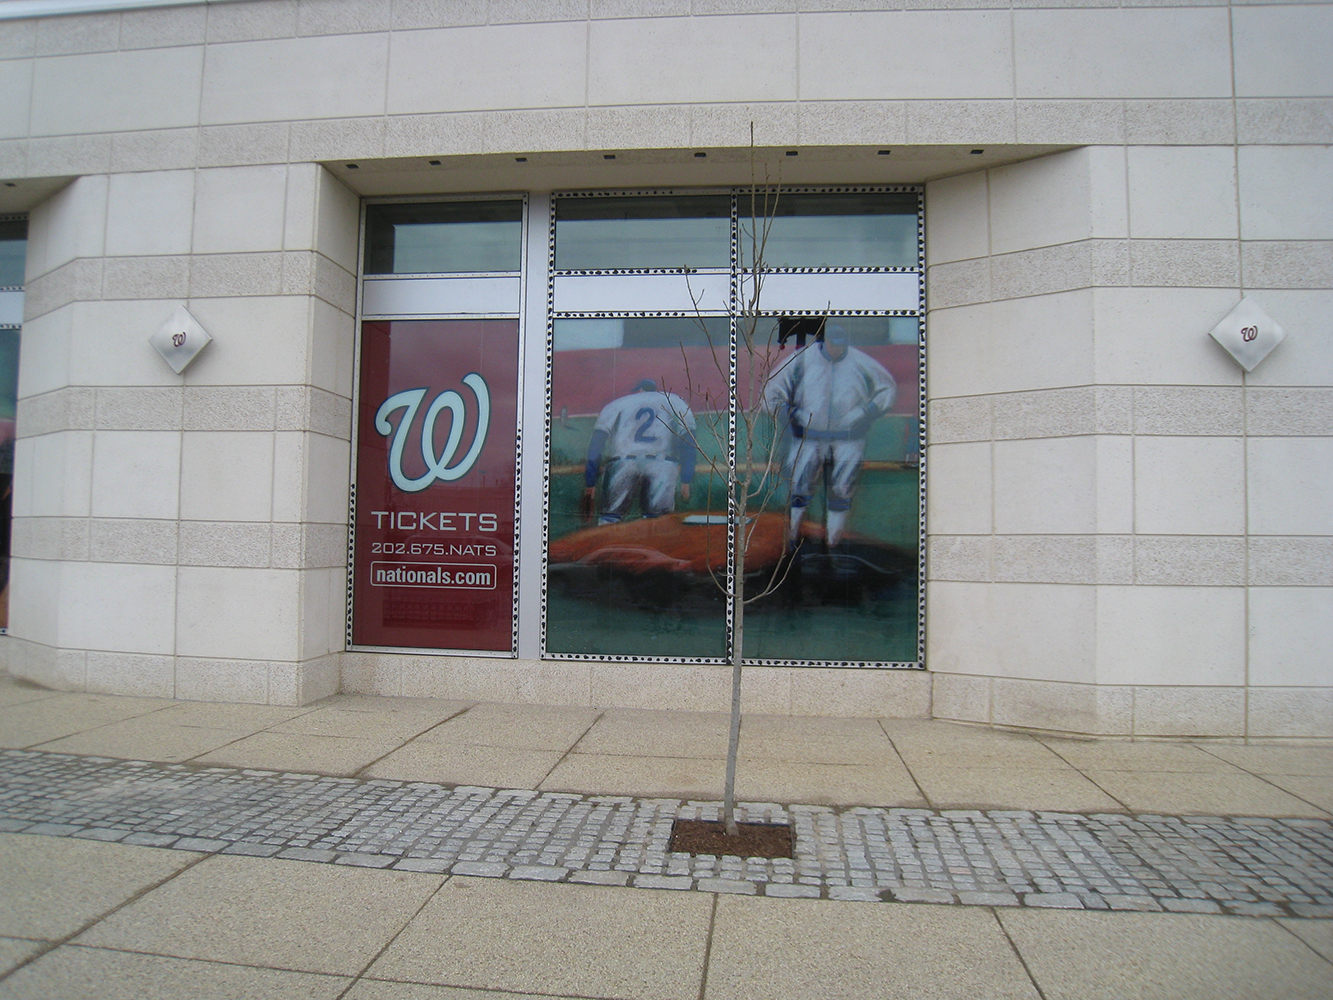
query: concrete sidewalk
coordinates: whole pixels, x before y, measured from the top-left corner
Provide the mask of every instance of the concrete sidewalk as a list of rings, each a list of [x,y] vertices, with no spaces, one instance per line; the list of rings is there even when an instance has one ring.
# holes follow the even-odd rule
[[[860,997],[1254,997],[1333,998],[1333,920],[843,902],[522,881],[364,868],[10,833],[0,837],[0,997],[325,997],[463,1000],[517,996],[601,998]],[[716,799],[721,787],[725,716],[337,697],[303,708],[221,705],[54,693],[0,677],[0,746],[70,754],[371,778],[589,793]],[[1333,814],[1333,747],[1177,741],[1137,743],[1038,737],[921,721],[748,717],[743,728],[740,798],[782,803],[1331,818]]]
[[[287,772],[615,795],[720,798],[724,774],[728,718],[723,714],[498,704],[338,695],[301,708],[192,702],[53,692],[0,675],[0,747],[177,763],[213,764]],[[962,808],[1333,818],[1333,745],[1250,745],[1216,740],[1131,742],[1019,734],[938,721],[752,716],[743,718],[737,788],[739,799],[787,803]]]

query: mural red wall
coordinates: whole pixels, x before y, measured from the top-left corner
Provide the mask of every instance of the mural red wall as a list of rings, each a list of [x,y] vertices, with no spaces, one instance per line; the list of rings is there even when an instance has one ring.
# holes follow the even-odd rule
[[[358,645],[512,652],[518,362],[518,320],[368,322],[363,326],[358,431],[355,526],[353,641]]]

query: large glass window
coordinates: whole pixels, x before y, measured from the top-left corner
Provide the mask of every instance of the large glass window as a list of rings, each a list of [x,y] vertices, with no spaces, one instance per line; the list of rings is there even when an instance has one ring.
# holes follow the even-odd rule
[[[16,413],[20,335],[23,307],[23,291],[27,236],[26,218],[0,218],[0,632],[6,631],[8,624],[8,596]]]
[[[358,645],[512,651],[513,627],[518,351],[518,320],[368,322],[362,327],[357,450],[357,485],[355,523],[353,641]]]
[[[727,317],[556,319],[553,331],[549,504],[547,640],[550,649],[595,655],[724,657],[726,600],[711,583],[710,573],[727,573],[727,519],[707,518],[707,512],[725,505],[727,438],[725,407],[730,329]]]
[[[367,206],[358,389],[352,599],[349,642],[357,646],[492,652],[560,658],[725,662],[739,643],[748,663],[913,667],[922,657],[921,502],[922,315],[921,194],[916,188],[810,189],[762,193],[751,216],[750,191],[555,195],[540,236],[531,233],[521,198]],[[519,488],[540,501],[540,547],[515,552]],[[545,478],[518,483],[519,427],[535,428]],[[534,287],[522,270],[525,259],[551,261],[548,282]],[[540,649],[518,644],[533,615],[540,615]],[[751,261],[755,233],[763,235],[761,274]]]
[[[553,275],[549,399],[550,429],[544,653],[557,657],[725,659],[736,639],[737,595],[744,595],[744,655],[749,662],[913,664],[920,658],[921,215],[918,191],[783,192],[758,219],[749,218],[749,192],[737,192],[728,229],[743,246],[747,230],[768,234],[757,301],[740,252],[718,316],[700,310],[699,280],[672,286],[633,271],[673,242],[678,198],[557,197],[552,211],[557,271],[577,260],[606,273],[578,279]],[[633,248],[617,249],[610,228],[593,254],[595,227],[572,228],[569,220],[608,212],[604,202],[634,205]],[[745,549],[743,588],[728,584],[737,544]],[[737,480],[744,486],[744,520],[728,487]],[[857,273],[810,274],[810,268],[855,269]]]
[[[367,206],[365,264],[361,328],[357,401],[350,641],[355,645],[509,653],[515,652],[516,534],[520,348],[520,278],[524,201],[513,200],[378,204]]]

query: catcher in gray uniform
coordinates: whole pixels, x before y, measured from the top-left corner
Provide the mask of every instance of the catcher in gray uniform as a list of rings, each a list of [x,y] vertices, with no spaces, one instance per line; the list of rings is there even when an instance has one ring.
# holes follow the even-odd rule
[[[832,548],[842,539],[865,449],[865,439],[872,422],[892,408],[897,387],[890,373],[870,356],[850,345],[846,329],[828,322],[822,340],[800,350],[773,374],[765,388],[765,406],[776,414],[786,414],[791,431],[789,462],[791,481],[788,541],[793,543],[821,478],[825,484],[827,545]]]
[[[607,464],[605,491],[598,524],[619,523],[629,511],[637,495],[644,518],[658,517],[675,510],[677,487],[687,501],[695,470],[696,451],[693,438],[697,420],[684,400],[672,393],[659,391],[654,380],[646,377],[637,384],[634,392],[613,401],[602,409],[594,426],[585,469],[584,514],[587,521],[594,506],[596,485],[604,456]]]

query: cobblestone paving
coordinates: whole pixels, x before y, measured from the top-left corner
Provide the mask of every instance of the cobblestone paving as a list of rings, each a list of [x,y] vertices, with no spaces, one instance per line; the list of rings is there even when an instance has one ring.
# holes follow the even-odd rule
[[[0,831],[75,837],[183,850],[280,857],[315,862],[508,878],[833,899],[1333,918],[1333,825],[1325,820],[995,811],[950,811],[748,803],[738,810],[750,822],[790,822],[795,827],[795,860],[692,856],[666,850],[675,818],[717,819],[721,805],[713,802],[552,793],[137,762],[19,750],[0,751]]]

